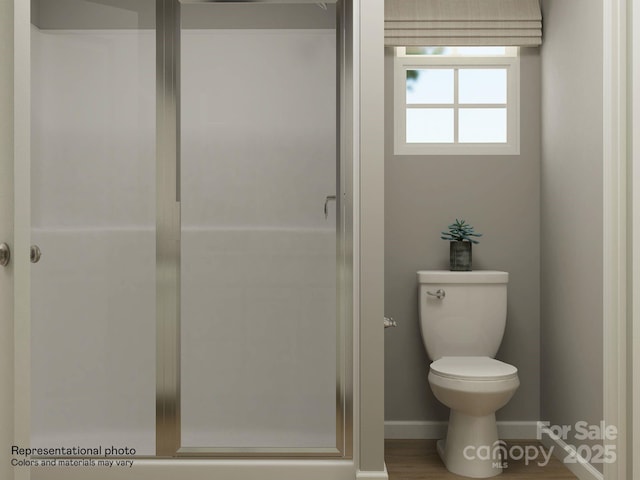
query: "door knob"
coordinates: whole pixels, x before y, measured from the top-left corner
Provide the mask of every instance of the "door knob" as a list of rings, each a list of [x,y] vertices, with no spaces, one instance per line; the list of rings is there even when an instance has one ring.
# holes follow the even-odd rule
[[[32,245],[30,248],[30,259],[31,263],[38,263],[42,255],[42,253],[40,249],[37,245]]]
[[[10,248],[7,243],[1,243],[0,246],[0,265],[2,266],[6,266],[9,264],[11,255]]]

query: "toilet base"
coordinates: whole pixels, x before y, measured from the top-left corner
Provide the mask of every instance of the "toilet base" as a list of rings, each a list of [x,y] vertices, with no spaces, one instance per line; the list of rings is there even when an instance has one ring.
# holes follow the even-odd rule
[[[451,410],[446,440],[438,440],[437,445],[437,451],[448,470],[455,474],[472,478],[489,478],[502,473],[502,463],[504,459],[498,454],[505,450],[499,447],[495,414],[477,417],[468,415]]]

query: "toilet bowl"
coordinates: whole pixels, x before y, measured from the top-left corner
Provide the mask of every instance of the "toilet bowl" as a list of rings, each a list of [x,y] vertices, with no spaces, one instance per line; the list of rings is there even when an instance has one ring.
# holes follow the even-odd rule
[[[501,452],[494,413],[509,402],[519,385],[518,371],[516,367],[494,359],[503,337],[506,321],[506,310],[508,273],[495,271],[454,272],[448,271],[419,271],[418,276],[420,287],[420,327],[427,354],[432,361],[429,369],[428,380],[434,396],[451,410],[446,439],[438,441],[438,452],[448,470],[456,474],[473,478],[489,478],[501,473],[503,460],[489,453]]]
[[[428,379],[435,397],[442,403],[451,409],[446,440],[438,441],[438,452],[448,470],[459,475],[475,478],[488,478],[502,473],[501,460],[486,455],[486,446],[489,452],[498,451],[492,447],[498,445],[498,436],[495,415],[495,411],[507,404],[519,386],[519,381],[516,368],[508,364],[486,357],[444,357],[431,364]],[[485,447],[484,451],[479,455],[478,447]]]

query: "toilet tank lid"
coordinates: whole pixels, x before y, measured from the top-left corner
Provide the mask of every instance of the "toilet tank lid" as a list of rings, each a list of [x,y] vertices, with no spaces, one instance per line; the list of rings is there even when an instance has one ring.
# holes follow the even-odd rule
[[[517,368],[511,365],[489,357],[477,357],[473,356],[465,357],[447,357],[446,356],[434,361],[429,367],[434,373],[451,378],[477,380],[498,380],[512,377],[516,375],[518,371]]]
[[[431,270],[417,271],[418,282],[422,284],[482,283],[508,283],[509,272],[487,270],[465,271]]]

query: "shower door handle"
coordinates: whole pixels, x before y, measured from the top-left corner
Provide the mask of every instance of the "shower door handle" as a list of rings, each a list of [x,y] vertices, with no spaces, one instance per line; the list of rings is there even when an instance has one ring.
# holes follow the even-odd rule
[[[40,249],[37,245],[31,245],[30,250],[30,259],[31,263],[38,263],[42,255],[42,253]]]
[[[328,202],[332,200],[332,201],[336,201],[336,195],[330,195],[326,196],[324,204],[324,214],[326,220],[328,217]]]

